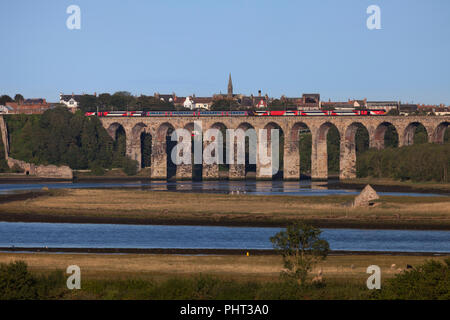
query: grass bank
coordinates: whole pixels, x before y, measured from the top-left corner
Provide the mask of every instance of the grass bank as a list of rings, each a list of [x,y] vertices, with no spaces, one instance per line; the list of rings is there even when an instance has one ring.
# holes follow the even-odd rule
[[[124,190],[114,189],[69,189],[42,192],[36,197],[25,199],[2,198],[0,205],[0,221],[49,222],[140,224],[193,225],[254,226],[271,226],[282,227],[299,220],[321,227],[346,228],[425,229],[450,230],[450,197],[399,197],[387,196],[381,197],[377,206],[369,208],[351,208],[348,204],[353,200],[353,196],[300,197],[294,196],[270,196],[203,194],[162,192],[131,189]]]
[[[78,265],[81,269],[81,290],[70,291],[64,288],[67,275],[60,279],[59,290],[54,291],[48,298],[67,299],[234,299],[238,300],[269,299],[367,299],[372,298],[372,293],[366,287],[367,267],[374,264],[380,266],[382,273],[382,284],[405,270],[407,264],[414,266],[420,265],[430,258],[411,256],[382,256],[378,255],[356,256],[330,256],[313,270],[311,277],[322,269],[324,282],[320,285],[310,285],[301,290],[280,280],[279,276],[282,266],[281,256],[187,256],[165,255],[113,255],[0,253],[0,263],[9,263],[15,261],[25,261],[32,273],[42,277],[48,277],[58,270],[62,273],[69,265]],[[444,257],[432,258],[437,261],[443,261]]]

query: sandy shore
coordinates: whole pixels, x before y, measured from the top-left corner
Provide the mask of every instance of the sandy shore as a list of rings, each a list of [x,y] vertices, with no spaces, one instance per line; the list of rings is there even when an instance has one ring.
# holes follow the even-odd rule
[[[302,221],[326,228],[409,229],[438,230],[450,230],[450,197],[399,197],[383,196],[377,206],[369,208],[352,208],[348,206],[354,197],[350,196],[301,197],[295,196],[266,196],[176,193],[130,189],[68,189],[31,192],[20,195],[0,196],[0,221],[19,222],[101,223],[114,224],[179,225],[253,226],[283,227],[295,221]]]

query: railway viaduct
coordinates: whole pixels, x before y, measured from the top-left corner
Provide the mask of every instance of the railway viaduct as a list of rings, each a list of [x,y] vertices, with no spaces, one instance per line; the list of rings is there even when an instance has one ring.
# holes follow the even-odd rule
[[[299,135],[300,130],[310,130],[312,137],[311,168],[311,178],[316,179],[326,179],[328,175],[327,152],[327,133],[332,126],[336,127],[340,135],[340,179],[356,178],[356,148],[355,137],[357,129],[362,126],[368,131],[370,148],[383,149],[386,130],[390,126],[394,126],[399,138],[399,147],[410,145],[414,142],[415,129],[421,124],[426,128],[429,142],[438,143],[443,143],[445,132],[450,122],[450,118],[445,116],[403,116],[317,117],[308,117],[168,117],[110,118],[104,117],[99,119],[110,135],[115,140],[117,128],[123,127],[126,135],[126,154],[131,158],[141,163],[141,134],[144,132],[151,135],[152,139],[151,164],[151,179],[167,179],[167,162],[166,137],[175,129],[183,128],[192,132],[194,127],[194,121],[201,121],[203,132],[210,128],[243,129],[279,129],[284,138],[284,144],[283,148],[284,160],[283,177],[287,180],[298,180],[300,176]],[[209,165],[203,164],[202,173],[203,179],[219,179],[219,165]],[[229,179],[245,179],[245,165],[229,164]],[[192,165],[181,164],[177,166],[176,175],[179,179],[192,179]],[[273,178],[261,174],[260,165],[257,161],[256,179],[268,179]],[[211,142],[204,138],[203,148]]]

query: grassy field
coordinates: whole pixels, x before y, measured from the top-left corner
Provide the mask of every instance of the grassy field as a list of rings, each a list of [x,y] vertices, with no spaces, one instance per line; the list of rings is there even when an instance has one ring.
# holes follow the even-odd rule
[[[357,256],[353,255],[339,256],[330,256],[314,269],[311,276],[322,270],[324,283],[320,286],[309,286],[301,292],[294,292],[279,279],[282,263],[280,256],[191,256],[161,255],[103,255],[81,254],[52,254],[0,253],[0,263],[7,263],[15,261],[25,261],[32,273],[46,277],[56,270],[64,271],[69,265],[78,265],[81,269],[82,289],[74,291],[60,290],[55,298],[62,299],[208,299],[212,298],[239,299],[256,299],[260,298],[281,299],[368,299],[372,293],[366,288],[366,281],[369,276],[366,272],[367,267],[374,264],[380,266],[382,273],[382,282],[393,277],[404,270],[407,264],[416,266],[431,258],[416,256],[385,256],[379,255]],[[443,261],[444,257],[436,257],[435,260]],[[63,283],[68,275],[64,275]]]
[[[0,221],[82,222],[105,223],[217,225],[276,226],[284,226],[294,221],[303,220],[321,227],[393,228],[428,229],[450,229],[450,197],[402,197],[384,196],[378,202],[377,206],[369,208],[350,208],[349,203],[353,200],[354,196],[335,196],[313,197],[204,194],[162,192],[130,189],[126,190],[112,189],[106,190],[96,189],[66,190],[54,190],[34,198],[0,203]]]

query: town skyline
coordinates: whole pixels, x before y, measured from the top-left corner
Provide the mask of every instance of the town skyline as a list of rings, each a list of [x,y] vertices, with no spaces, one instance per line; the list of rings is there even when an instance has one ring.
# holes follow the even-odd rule
[[[68,29],[65,22],[70,16],[66,11],[71,2],[63,1],[38,2],[33,1],[5,2],[0,3],[2,47],[0,88],[2,94],[14,95],[18,93],[31,98],[43,97],[50,101],[57,101],[59,94],[128,91],[135,95],[174,92],[181,96],[191,95],[206,96],[226,90],[226,82],[229,71],[233,76],[235,91],[245,94],[255,94],[260,90],[272,97],[297,96],[303,92],[320,92],[323,100],[344,101],[348,99],[389,100],[431,104],[450,104],[450,62],[447,56],[450,48],[450,43],[445,40],[450,30],[450,22],[446,16],[450,10],[450,2],[443,0],[435,0],[428,4],[414,1],[355,1],[287,2],[282,4],[271,1],[242,1],[213,2],[202,0],[187,4],[171,1],[135,1],[131,6],[120,2],[78,0],[75,4],[80,8],[81,18],[80,29]],[[379,5],[381,12],[381,29],[369,30],[365,24],[369,16],[366,11],[371,4]]]

